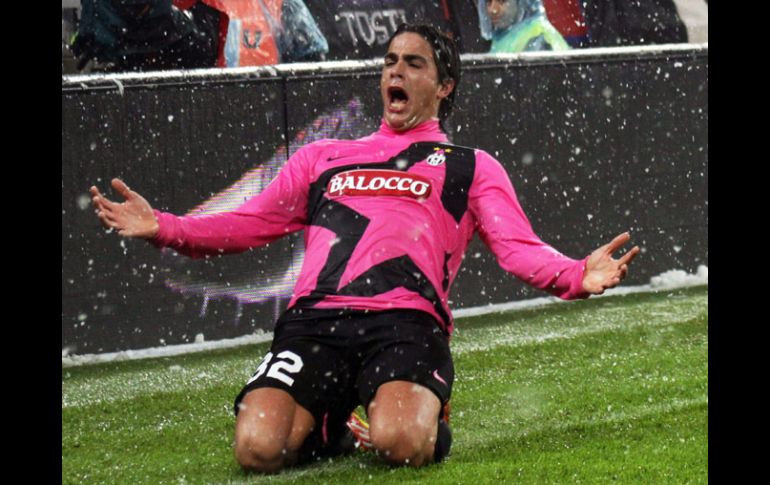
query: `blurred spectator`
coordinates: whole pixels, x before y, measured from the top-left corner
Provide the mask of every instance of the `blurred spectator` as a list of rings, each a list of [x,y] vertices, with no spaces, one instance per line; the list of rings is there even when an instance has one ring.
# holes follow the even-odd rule
[[[78,20],[78,13],[80,9],[80,0],[62,0],[62,74],[76,72],[76,61],[70,47],[71,39],[75,32]]]
[[[573,48],[586,47],[588,44],[587,27],[583,13],[582,0],[543,0],[543,4],[547,17],[551,23],[562,35],[567,43]]]
[[[548,20],[541,0],[478,0],[478,12],[482,37],[492,41],[490,52],[495,53],[511,53],[527,51],[554,50],[569,50],[569,46],[562,36]]]
[[[204,4],[217,10],[222,16],[219,23],[219,36],[217,66],[222,67],[253,66],[306,61],[323,61],[328,50],[328,43],[303,0],[174,0],[175,5],[186,10]]]
[[[688,41],[692,43],[701,43],[708,42],[708,5],[706,0],[675,0],[676,6],[680,17],[686,26]]]
[[[93,70],[112,72],[262,65],[307,61],[378,58],[384,55],[384,42],[401,22],[425,21],[454,37],[463,52],[513,52],[588,47],[708,41],[708,9],[706,0],[421,0],[312,0],[306,4],[304,0],[62,0],[62,73],[85,72]]]
[[[185,13],[173,6],[171,0],[83,0],[80,24],[71,47],[78,60],[78,69],[82,70],[89,61],[95,61],[97,70],[113,71],[152,70],[181,68],[212,67],[216,59],[217,24],[219,14],[214,10],[203,5]]]
[[[592,47],[676,43],[683,43],[688,41],[687,30],[678,13],[674,0],[583,0],[583,11],[587,27],[588,45]]]
[[[273,64],[286,62],[322,60],[329,46],[301,0],[83,0],[81,22],[71,48],[79,60],[77,69],[82,69],[91,59],[100,64],[99,71],[135,71],[213,67],[228,67]]]

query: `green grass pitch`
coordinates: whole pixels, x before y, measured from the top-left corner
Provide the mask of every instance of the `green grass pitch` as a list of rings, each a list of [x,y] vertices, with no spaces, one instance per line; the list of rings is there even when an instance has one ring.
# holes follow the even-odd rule
[[[384,466],[371,453],[361,453],[269,476],[247,475],[238,468],[232,453],[233,427],[232,400],[266,351],[267,343],[176,357],[62,368],[62,483],[190,484],[301,483],[449,483],[570,484],[574,483],[707,484],[708,478],[708,287],[701,287],[598,298],[456,320],[457,332],[452,342],[457,377],[452,398],[453,449],[449,461],[417,470]]]

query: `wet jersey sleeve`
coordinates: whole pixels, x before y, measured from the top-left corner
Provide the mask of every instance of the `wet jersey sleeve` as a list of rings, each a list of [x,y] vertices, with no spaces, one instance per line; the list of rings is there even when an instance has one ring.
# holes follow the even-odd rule
[[[310,149],[306,147],[296,152],[264,191],[250,199],[234,211],[207,215],[181,216],[155,211],[160,227],[159,233],[151,242],[158,247],[170,247],[181,253],[195,258],[210,255],[242,252],[248,249],[264,245],[285,235],[299,230],[305,227],[310,174],[308,153]]]
[[[569,258],[541,240],[533,231],[530,223],[519,203],[509,177],[499,162],[483,151],[477,151],[476,160],[476,171],[469,195],[469,206],[476,220],[476,228],[482,240],[495,255],[501,267],[530,285],[564,299],[585,298],[589,296],[582,288],[582,280],[587,258],[580,260]]]

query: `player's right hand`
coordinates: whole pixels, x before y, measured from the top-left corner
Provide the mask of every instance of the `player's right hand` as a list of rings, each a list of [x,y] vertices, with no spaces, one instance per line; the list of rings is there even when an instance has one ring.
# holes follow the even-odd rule
[[[150,239],[156,236],[159,230],[159,225],[151,206],[141,195],[129,189],[121,179],[115,178],[111,182],[112,188],[124,198],[125,202],[119,203],[111,201],[102,195],[96,186],[92,186],[90,190],[93,205],[100,220],[106,228],[117,230],[118,234],[124,237],[134,237]]]

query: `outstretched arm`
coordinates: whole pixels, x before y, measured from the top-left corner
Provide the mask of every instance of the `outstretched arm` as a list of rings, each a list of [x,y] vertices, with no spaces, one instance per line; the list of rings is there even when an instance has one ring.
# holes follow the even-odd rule
[[[156,236],[159,230],[159,225],[151,206],[142,196],[131,190],[121,179],[115,178],[111,181],[112,188],[124,198],[125,202],[120,203],[111,201],[102,195],[95,185],[90,188],[93,204],[102,223],[106,228],[116,229],[119,235],[126,237],[133,237],[151,239]]]
[[[98,216],[105,227],[116,229],[121,236],[143,238],[157,247],[169,247],[182,254],[195,258],[213,255],[236,253],[266,244],[305,227],[310,171],[309,166],[315,153],[309,145],[297,151],[264,190],[231,211],[181,216],[154,210],[144,198],[132,191],[120,179],[113,179],[112,186],[126,200],[121,203],[112,202],[102,195],[95,186],[90,189]]]
[[[569,258],[541,240],[534,232],[518,201],[515,191],[507,174],[502,166],[486,152],[477,151],[475,179],[469,194],[469,205],[477,220],[477,228],[482,239],[495,254],[501,267],[515,275],[528,284],[564,299],[586,298],[593,294],[602,294],[604,290],[618,285],[628,272],[628,265],[640,251],[638,247],[634,247],[619,259],[613,259],[612,255],[631,239],[628,233],[622,234],[596,250],[589,256],[579,260]]]
[[[626,275],[628,271],[628,266],[641,249],[635,246],[618,259],[613,259],[613,253],[617,251],[630,240],[630,234],[626,232],[617,236],[609,243],[595,250],[586,261],[585,270],[582,283],[585,291],[591,294],[602,294],[607,289],[617,286]]]

